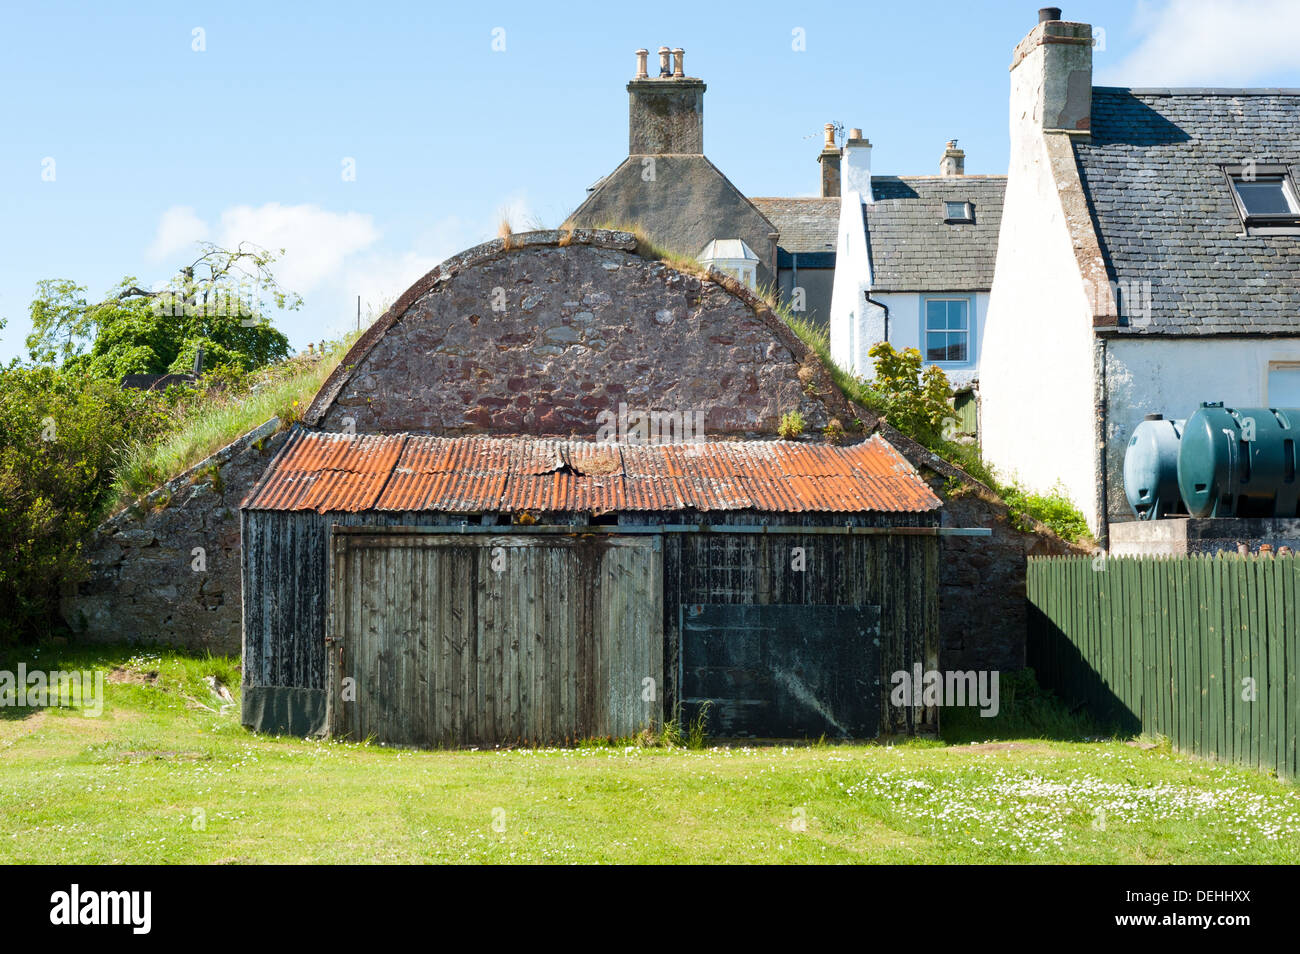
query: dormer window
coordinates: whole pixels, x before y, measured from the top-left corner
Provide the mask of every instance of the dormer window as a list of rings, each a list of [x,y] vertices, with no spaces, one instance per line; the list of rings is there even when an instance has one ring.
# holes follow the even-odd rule
[[[1224,167],[1233,188],[1234,199],[1244,226],[1249,234],[1267,234],[1271,233],[1294,234],[1300,227],[1300,203],[1287,166],[1248,165]]]
[[[966,201],[948,201],[944,202],[945,210],[944,222],[948,224],[968,224],[974,222],[974,208],[973,203]]]

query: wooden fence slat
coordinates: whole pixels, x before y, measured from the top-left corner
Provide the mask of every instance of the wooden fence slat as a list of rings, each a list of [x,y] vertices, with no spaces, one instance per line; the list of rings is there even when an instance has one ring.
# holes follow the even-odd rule
[[[1215,556],[1109,558],[1097,569],[1089,557],[1031,558],[1026,574],[1026,594],[1033,608],[1028,656],[1043,683],[1074,705],[1083,704],[1105,723],[1128,711],[1142,731],[1167,735],[1179,750],[1277,772],[1292,779],[1300,772],[1297,738],[1300,734],[1300,617],[1300,556],[1261,557]],[[1254,680],[1255,702],[1248,699],[1246,676]]]

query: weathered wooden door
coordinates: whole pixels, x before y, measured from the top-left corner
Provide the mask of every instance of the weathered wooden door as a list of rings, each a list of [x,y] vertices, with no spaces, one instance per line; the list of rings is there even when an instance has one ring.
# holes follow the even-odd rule
[[[627,736],[662,719],[662,552],[657,538],[578,537],[532,534],[468,536],[395,530],[359,532],[339,527],[334,534],[331,585],[329,723],[332,734],[404,745],[469,745],[517,742],[556,742],[596,736]]]

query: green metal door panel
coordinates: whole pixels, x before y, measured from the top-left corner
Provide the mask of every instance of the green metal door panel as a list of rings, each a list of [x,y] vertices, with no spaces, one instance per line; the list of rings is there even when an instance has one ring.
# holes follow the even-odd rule
[[[681,681],[684,716],[692,721],[706,702],[708,734],[721,737],[799,738],[803,737],[870,738],[878,735],[880,716],[880,607],[876,606],[695,604],[681,606]]]

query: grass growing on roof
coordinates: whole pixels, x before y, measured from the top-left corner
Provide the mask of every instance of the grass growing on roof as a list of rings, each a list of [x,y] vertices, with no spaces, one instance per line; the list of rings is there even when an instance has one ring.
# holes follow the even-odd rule
[[[174,422],[156,441],[127,447],[116,470],[119,506],[161,485],[271,418],[279,417],[284,427],[300,418],[316,393],[360,335],[354,332],[337,341],[325,343],[324,357],[300,356],[226,383],[225,389],[213,387],[197,390],[192,397],[178,404],[173,414]]]
[[[73,710],[8,710],[0,723],[0,863],[755,862],[826,863],[1299,863],[1300,859],[1300,790],[1266,775],[1118,740],[1074,741],[993,732],[970,745],[921,738],[896,744],[655,745],[586,745],[567,748],[421,751],[251,735],[239,725],[237,710],[212,692],[209,676],[238,693],[234,659],[101,647],[93,651],[39,650],[22,657],[29,668],[95,668],[112,677],[103,714],[95,719]]]

